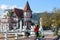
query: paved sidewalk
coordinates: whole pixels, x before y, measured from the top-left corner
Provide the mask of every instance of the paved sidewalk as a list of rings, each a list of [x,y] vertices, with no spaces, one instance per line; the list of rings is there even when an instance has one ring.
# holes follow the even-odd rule
[[[34,39],[33,35],[32,37],[26,38],[19,38],[19,40],[34,40]]]
[[[57,38],[57,36],[50,35],[46,35],[44,38],[44,40],[56,40]],[[19,40],[34,40],[35,37],[33,35],[32,37],[26,38],[19,38]]]
[[[56,40],[57,36],[48,35],[43,38],[46,40]],[[25,38],[21,37],[18,37],[19,40],[34,40],[34,38],[36,37],[32,36],[28,38],[24,37]],[[13,36],[12,38],[9,38],[9,40],[15,40]],[[4,40],[2,39],[0,39],[0,40]]]

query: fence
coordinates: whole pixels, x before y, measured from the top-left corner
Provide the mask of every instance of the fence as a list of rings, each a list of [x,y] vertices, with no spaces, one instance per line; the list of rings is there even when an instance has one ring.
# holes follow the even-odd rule
[[[1,33],[5,34],[4,35],[4,40],[8,40],[8,38],[9,32],[0,32]],[[14,34],[15,34],[15,39],[18,39],[18,33],[16,32],[10,32]]]
[[[14,34],[14,39],[17,40],[18,40],[19,35],[18,37],[19,33],[21,36],[21,33],[24,37],[24,32],[26,31],[20,31],[16,30],[18,31],[9,31],[11,32],[8,31],[4,32],[0,32],[1,33],[5,34],[4,35],[4,40],[8,40],[8,35],[10,34]],[[31,34],[32,36],[34,34],[32,30],[31,32],[30,30]],[[33,34],[32,34],[32,33],[33,33]]]
[[[24,33],[26,29],[25,26],[21,31],[20,29],[12,31],[7,31],[5,28],[5,31],[0,31],[0,33],[3,33],[4,35],[4,40],[8,40],[8,35],[10,34],[14,34],[15,38],[14,36],[14,39],[18,40],[19,35],[18,37],[19,34],[23,34],[24,37]],[[34,29],[34,26],[31,26],[30,34],[34,36],[34,31],[33,33]]]

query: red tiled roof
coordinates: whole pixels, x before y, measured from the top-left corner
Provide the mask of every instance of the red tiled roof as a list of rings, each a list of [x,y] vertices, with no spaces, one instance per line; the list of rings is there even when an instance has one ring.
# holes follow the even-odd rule
[[[24,9],[24,10],[16,8],[13,9],[13,13],[17,13],[15,14],[20,18],[24,17],[23,16],[23,12],[31,11],[32,13],[32,10],[30,8],[28,1],[27,1],[26,5]]]
[[[29,5],[28,0],[24,9],[24,12],[28,11],[32,11]]]
[[[20,18],[24,17],[23,16],[23,10],[21,9],[15,8],[14,7],[13,12],[17,14],[16,15]]]

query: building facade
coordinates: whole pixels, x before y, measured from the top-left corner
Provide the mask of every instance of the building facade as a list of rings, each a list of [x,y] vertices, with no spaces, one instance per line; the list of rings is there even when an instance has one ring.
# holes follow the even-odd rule
[[[17,28],[22,29],[24,25],[25,26],[31,26],[31,21],[32,15],[32,11],[30,7],[28,2],[27,2],[24,8],[24,9],[15,8],[10,10],[9,12],[7,9],[8,12],[6,16],[7,16],[6,20],[8,20],[6,23],[8,23],[8,26],[10,30],[13,29],[19,29]],[[2,18],[1,21],[4,20],[5,20],[5,19]],[[4,23],[6,21],[3,21],[3,22]],[[2,24],[2,22],[0,23]],[[3,24],[3,26],[4,26],[4,25]]]

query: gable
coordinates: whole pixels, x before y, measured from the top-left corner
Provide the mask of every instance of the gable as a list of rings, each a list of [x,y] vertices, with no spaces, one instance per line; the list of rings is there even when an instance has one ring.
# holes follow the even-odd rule
[[[21,9],[14,8],[13,11],[17,16],[17,17],[22,18],[23,16],[23,10]]]

